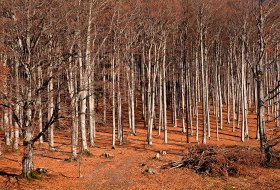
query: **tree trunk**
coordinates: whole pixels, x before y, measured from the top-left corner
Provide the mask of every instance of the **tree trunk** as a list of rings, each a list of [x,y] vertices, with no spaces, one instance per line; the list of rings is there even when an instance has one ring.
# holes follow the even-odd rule
[[[33,163],[33,144],[31,142],[32,134],[30,130],[31,129],[27,129],[24,135],[23,147],[23,151],[22,168],[22,173],[23,177],[27,178],[31,178],[32,177],[31,175],[34,168]]]
[[[241,139],[243,143],[245,139],[245,131],[247,127],[247,105],[246,84],[245,61],[245,38],[243,35],[242,40],[242,45],[241,52],[242,50],[241,59],[241,87],[242,107],[242,122],[241,135]]]
[[[202,128],[203,132],[202,137],[202,143],[205,144],[206,144],[206,129],[207,125],[206,120],[207,115],[206,107],[207,109],[206,100],[206,91],[205,80],[205,76],[204,59],[205,61],[204,53],[204,49],[203,30],[203,25],[201,20],[200,23],[200,45],[201,67],[201,71],[202,89],[202,101],[203,119],[203,124]]]
[[[162,77],[162,69],[160,66],[159,71],[159,122],[158,131],[158,135],[160,138],[163,122],[163,105],[162,101],[163,103],[162,98],[163,100],[162,93],[163,95],[162,89],[163,85],[162,82],[163,84]]]
[[[10,131],[9,127],[10,129],[9,122],[9,112],[8,114],[9,110],[8,109],[4,109],[4,127],[5,133],[4,131],[5,140],[5,144],[8,146],[12,145],[11,144],[10,135]]]
[[[164,143],[167,144],[168,142],[167,131],[168,133],[167,124],[167,108],[166,91],[166,47],[167,49],[166,45],[167,41],[166,41],[167,39],[164,40],[163,55],[163,62],[162,66],[163,82],[163,118],[164,134]],[[165,37],[166,39],[166,36]]]
[[[88,149],[87,143],[86,122],[86,118],[87,100],[87,88],[86,90],[87,84],[85,83],[87,76],[86,77],[85,74],[83,67],[82,57],[81,50],[79,50],[79,56],[78,60],[79,64],[80,90],[81,91],[80,96],[80,125],[81,135],[82,147],[82,151],[87,151]]]
[[[233,60],[231,60],[230,63],[230,69],[231,73],[230,71],[231,79],[231,89],[232,93],[231,91],[232,97],[232,132],[235,132],[236,118],[236,98],[235,85],[235,81],[233,69]]]
[[[28,178],[30,178],[34,167],[33,164],[33,144],[31,141],[33,136],[32,129],[32,125],[31,121],[32,115],[32,111],[30,103],[32,98],[31,87],[31,78],[32,77],[28,76],[29,82],[30,83],[28,87],[27,88],[27,98],[23,109],[23,119],[24,117],[23,124],[23,149],[22,168],[22,173],[23,177]]]
[[[190,103],[190,97],[188,92],[190,87],[188,81],[188,77],[189,73],[188,72],[188,68],[186,64],[185,66],[186,84],[185,88],[186,92],[185,91],[186,97],[185,95],[186,99],[186,142],[189,143],[189,129],[188,125],[189,121],[189,110],[191,109],[190,106],[189,101]]]
[[[257,124],[259,129],[260,145],[262,153],[265,155],[264,158],[263,162],[266,164],[268,164],[270,162],[271,158],[271,149],[268,144],[265,130],[264,121],[264,117],[263,119],[264,113],[264,104],[263,85],[262,76],[259,75],[256,82],[257,84],[257,97],[258,101],[257,110]]]
[[[38,96],[38,110],[39,108],[38,115],[39,131],[41,132],[43,129],[43,122],[42,107],[42,97],[40,93]],[[41,67],[38,67],[38,82],[40,87],[42,84],[42,71]],[[43,142],[43,136],[41,136],[39,140],[39,143],[42,144]]]
[[[106,103],[106,81],[105,68],[103,68],[103,125],[107,124],[106,123],[106,116],[107,112]]]
[[[141,91],[142,107],[142,118],[144,122],[144,126],[146,129],[146,86],[145,69],[145,49],[143,46],[143,53],[142,57],[143,61],[141,64],[141,89],[142,93]]]
[[[149,50],[148,57],[149,55],[148,60],[147,76],[148,80],[148,98],[148,129],[147,140],[149,145],[152,145],[152,113],[152,62],[151,57],[152,49],[152,45],[151,43]]]
[[[115,101],[115,59],[113,59],[112,62],[112,121],[113,119],[112,124],[112,148],[115,149],[116,136],[116,132],[115,115],[115,106],[116,108]]]
[[[77,76],[73,67],[72,66],[72,60],[70,57],[69,62],[69,68],[67,69],[67,73],[68,91],[70,96],[71,102],[71,119],[72,123],[71,134],[71,147],[72,159],[76,160],[77,158],[77,153],[78,135],[78,106],[77,101],[78,103],[77,84]],[[69,52],[72,53],[72,52],[73,51]]]
[[[53,85],[53,80],[52,78],[49,82],[48,87],[48,120],[50,120],[51,116],[52,118],[54,108],[54,104],[53,91],[54,90]],[[54,130],[53,126],[50,126],[48,130],[48,141],[49,147],[52,151],[54,148],[54,137],[53,130]],[[52,65],[51,63],[49,70],[48,77],[53,77],[52,70]]]
[[[180,75],[181,74],[180,78],[181,88],[181,110],[182,114],[181,112],[182,128],[182,132],[184,133],[186,132],[185,117],[185,85],[186,87],[185,82],[188,82],[184,80],[184,67],[183,63],[185,63],[186,64],[184,60],[181,60],[180,65],[181,71]],[[185,59],[185,57],[183,54],[182,59]],[[185,66],[186,68],[186,65]]]
[[[172,98],[173,107],[172,105],[173,109],[173,121],[174,127],[177,127],[177,93],[176,84],[175,69],[175,65],[174,63],[172,70],[173,70],[172,81],[173,85],[172,83],[172,94],[173,100]]]
[[[188,104],[189,108],[188,110],[189,114],[189,118],[188,121],[189,119],[190,129],[190,134],[192,137],[193,133],[193,109],[192,100],[193,102],[192,97],[193,97],[192,94],[191,83],[191,79],[190,68],[188,68],[186,72],[187,72],[185,81],[188,86],[188,90],[186,92],[189,98],[188,99]],[[188,125],[186,122],[187,125],[186,128]]]
[[[123,132],[122,115],[122,102],[121,95],[120,78],[120,70],[118,70],[118,77],[117,84],[118,90],[117,94],[118,108],[118,134],[119,144],[122,145],[123,143]]]
[[[198,52],[196,52],[195,57],[196,57],[195,60],[196,71],[195,82],[196,80],[195,85],[195,92],[196,90],[195,97],[195,106],[196,122],[196,141],[198,144],[199,140],[198,138],[199,136],[199,128],[198,130],[199,122],[198,118],[199,116],[198,110],[199,94],[199,71],[198,56]]]
[[[135,67],[135,63],[133,54],[132,53],[131,64],[132,62],[131,77],[131,97],[130,95],[131,101],[131,121],[132,127],[131,125],[132,130],[132,134],[135,135],[136,135],[135,118],[135,94],[134,96],[135,88],[135,78],[134,73]]]

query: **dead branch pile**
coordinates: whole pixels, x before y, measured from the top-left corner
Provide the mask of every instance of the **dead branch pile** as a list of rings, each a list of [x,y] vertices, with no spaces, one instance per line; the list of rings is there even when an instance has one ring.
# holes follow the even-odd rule
[[[259,150],[255,148],[235,146],[197,146],[189,148],[188,152],[182,159],[182,160],[169,163],[162,168],[169,168],[171,169],[184,167],[192,169],[196,173],[204,175],[217,176],[239,176],[245,172],[244,168],[259,166],[261,159],[261,155]]]

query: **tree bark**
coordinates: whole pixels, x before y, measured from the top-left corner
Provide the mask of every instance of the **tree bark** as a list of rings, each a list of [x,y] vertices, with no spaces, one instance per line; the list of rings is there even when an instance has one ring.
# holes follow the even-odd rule
[[[53,91],[54,91],[53,84],[53,79],[52,79],[49,81],[48,88],[48,121],[52,117],[54,108],[54,104]],[[48,140],[49,148],[52,150],[54,150],[54,128],[52,125],[48,130]],[[51,79],[53,76],[52,71],[52,64],[51,63],[49,70],[48,75]]]

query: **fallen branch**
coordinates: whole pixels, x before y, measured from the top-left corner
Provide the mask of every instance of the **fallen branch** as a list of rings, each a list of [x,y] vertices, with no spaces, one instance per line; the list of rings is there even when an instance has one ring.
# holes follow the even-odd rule
[[[238,176],[245,171],[242,169],[246,166],[254,167],[255,166],[259,166],[261,159],[261,155],[258,149],[243,147],[234,146],[228,147],[201,146],[190,147],[187,154],[179,161],[171,162],[161,167],[167,169],[173,169],[185,167],[191,169],[195,172],[199,174],[215,176]]]

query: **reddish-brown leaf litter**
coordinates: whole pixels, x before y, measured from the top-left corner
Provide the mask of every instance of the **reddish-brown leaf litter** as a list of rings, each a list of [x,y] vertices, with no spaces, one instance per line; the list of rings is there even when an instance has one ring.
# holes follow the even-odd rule
[[[81,189],[85,190],[94,189],[212,189],[255,189],[280,189],[280,174],[279,163],[271,167],[263,167],[258,164],[249,164],[244,162],[241,168],[240,175],[234,176],[220,176],[202,175],[189,168],[184,167],[167,169],[162,166],[175,161],[180,161],[188,153],[188,148],[196,146],[195,135],[190,138],[190,143],[186,144],[186,135],[181,132],[180,121],[178,121],[178,127],[174,127],[169,123],[168,144],[164,144],[163,135],[159,138],[155,129],[153,133],[153,145],[147,145],[146,139],[147,131],[144,127],[142,122],[138,118],[137,127],[137,135],[133,136],[129,135],[129,131],[125,130],[124,145],[118,145],[116,149],[111,149],[111,125],[102,126],[98,126],[95,142],[95,147],[90,148],[91,156],[85,155],[79,158],[78,161],[69,161],[71,154],[70,150],[71,146],[70,129],[61,128],[56,130],[55,137],[55,145],[56,147],[54,151],[49,150],[46,142],[42,145],[36,144],[34,152],[34,163],[37,168],[46,168],[48,173],[40,175],[38,173],[37,179],[30,180],[2,175],[0,177],[0,189],[51,189],[61,189],[74,190]],[[250,156],[251,149],[258,150],[259,142],[255,138],[256,118],[254,112],[249,115],[250,138],[243,142],[240,141],[240,129],[236,128],[236,132],[232,132],[232,125],[224,123],[224,127],[219,134],[219,142],[215,138],[216,131],[213,129],[211,133],[211,138],[207,140],[207,145],[213,146],[219,149],[226,149],[226,146],[236,145],[236,150],[244,150],[240,155],[243,160],[248,154],[248,159],[255,159]],[[22,149],[16,152],[2,145],[3,151],[3,155],[0,159],[0,171],[11,174],[20,174]],[[261,154],[258,151],[255,161],[260,161]],[[214,128],[215,125],[214,116],[211,123]],[[200,140],[201,145],[201,136],[199,136]]]

